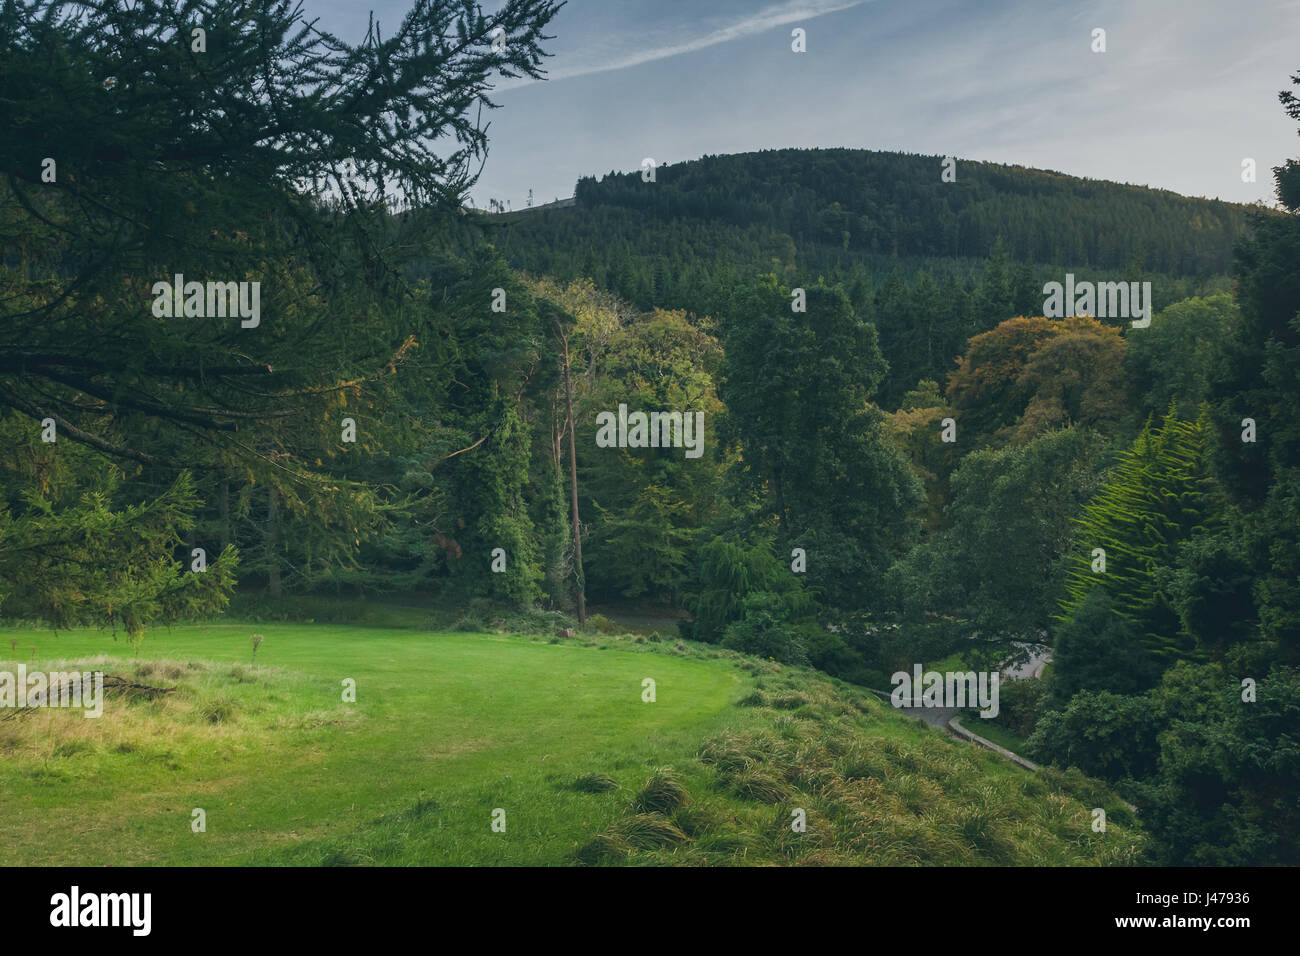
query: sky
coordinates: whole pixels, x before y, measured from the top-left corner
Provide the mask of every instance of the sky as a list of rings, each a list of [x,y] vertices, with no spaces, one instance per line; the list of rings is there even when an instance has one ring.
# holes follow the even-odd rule
[[[569,0],[550,27],[546,81],[501,79],[493,96],[487,164],[471,196],[480,207],[493,197],[522,207],[531,188],[537,203],[571,196],[578,177],[639,168],[647,156],[661,165],[716,154],[791,147],[849,147],[954,156],[965,159],[1015,164],[1235,201],[1273,200],[1270,168],[1300,155],[1300,136],[1276,98],[1300,69],[1300,0],[1106,0],[1083,3],[1054,0]],[[360,40],[371,8],[383,26],[395,28],[410,4],[401,0],[303,0],[306,14],[346,40]],[[1257,182],[1242,183],[1242,160],[1256,160]],[[792,52],[792,29],[805,30],[806,53]],[[1105,52],[1093,52],[1095,29],[1105,29]]]

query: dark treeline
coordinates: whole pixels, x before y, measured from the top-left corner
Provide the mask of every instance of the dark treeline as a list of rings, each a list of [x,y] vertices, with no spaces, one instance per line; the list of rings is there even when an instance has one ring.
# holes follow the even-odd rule
[[[799,149],[716,156],[656,168],[651,183],[638,171],[578,180],[574,207],[513,218],[512,231],[519,234],[519,265],[563,276],[571,271],[593,274],[586,257],[602,246],[636,259],[633,271],[664,264],[679,281],[692,264],[796,262],[803,269],[819,273],[874,257],[955,259],[983,259],[999,236],[1014,261],[1122,270],[1136,263],[1151,272],[1178,277],[1223,273],[1228,269],[1231,244],[1246,228],[1246,209],[1231,203],[1185,197],[1168,191],[1084,179],[1040,170],[963,160],[956,163],[954,182],[942,181],[943,157],[844,149]],[[502,248],[512,260],[517,255],[512,241]]]

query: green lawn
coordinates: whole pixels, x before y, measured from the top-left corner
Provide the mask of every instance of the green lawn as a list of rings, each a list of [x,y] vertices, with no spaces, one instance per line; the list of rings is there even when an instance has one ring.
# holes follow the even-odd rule
[[[980,718],[978,710],[971,709],[961,713],[961,723],[966,729],[1020,756],[1026,756],[1026,741],[993,720]]]
[[[155,699],[110,697],[97,721],[63,709],[0,713],[0,864],[392,864],[527,865],[589,863],[1132,863],[1143,837],[1106,789],[1077,775],[1034,775],[899,715],[858,690],[820,675],[703,646],[633,637],[580,637],[575,640],[330,625],[222,624],[150,632],[137,659],[128,644],[103,633],[0,630],[0,652],[43,670],[97,669],[175,691]],[[1106,837],[1090,834],[1088,808],[1114,807]],[[608,792],[581,792],[573,783],[586,774],[605,774]],[[796,809],[807,814],[808,831],[795,835],[789,824]],[[206,833],[191,832],[192,809],[206,811]],[[637,792],[661,768],[667,768],[655,794]],[[340,700],[346,678],[356,680],[356,704]],[[642,680],[655,679],[656,702],[642,702]],[[251,632],[266,637],[250,666]],[[497,808],[505,811],[505,832],[490,827]]]
[[[561,863],[561,851],[597,826],[577,793],[556,789],[584,772],[629,770],[632,778],[664,756],[688,750],[716,725],[742,691],[741,673],[725,663],[540,642],[492,635],[430,634],[413,631],[263,624],[256,668],[249,668],[251,626],[190,627],[150,633],[139,661],[207,661],[227,664],[202,672],[192,700],[127,705],[110,699],[98,721],[65,710],[32,713],[46,724],[32,748],[12,749],[15,721],[0,724],[0,864],[237,863],[275,858],[295,844],[347,834],[424,797],[438,801],[447,862]],[[28,668],[60,669],[45,661],[107,655],[106,672],[133,674],[130,646],[99,632],[7,632],[39,656]],[[230,718],[214,723],[199,704],[214,695],[233,704]],[[357,704],[341,703],[343,678],[356,680]],[[191,832],[191,810],[206,810],[207,832]],[[490,831],[491,811],[506,810],[505,834]],[[643,677],[656,680],[656,702],[641,701]],[[156,683],[175,685],[160,673]]]

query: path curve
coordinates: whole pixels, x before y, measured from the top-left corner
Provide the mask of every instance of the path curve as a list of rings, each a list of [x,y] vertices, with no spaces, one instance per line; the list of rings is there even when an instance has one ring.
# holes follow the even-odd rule
[[[965,740],[969,740],[1008,757],[1021,766],[1031,770],[1038,770],[1036,764],[964,728],[958,719],[962,708],[928,707],[921,705],[909,705],[895,708],[899,712]],[[1031,644],[1023,642],[1014,643],[1029,654],[1027,661],[999,670],[1003,680],[1041,679],[1046,664],[1051,660],[1051,648],[1044,644]],[[872,688],[866,688],[874,694],[892,704],[891,694]]]

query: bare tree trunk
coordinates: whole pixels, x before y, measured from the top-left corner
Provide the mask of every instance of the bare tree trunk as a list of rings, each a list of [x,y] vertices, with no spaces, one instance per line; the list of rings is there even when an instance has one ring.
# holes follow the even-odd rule
[[[563,468],[563,455],[562,451],[563,439],[563,428],[560,422],[558,409],[553,406],[551,415],[552,449],[553,460],[557,473]]]
[[[582,558],[580,522],[578,504],[578,487],[577,483],[575,433],[573,411],[573,392],[570,374],[570,362],[567,336],[562,336],[564,348],[564,372],[567,407],[567,423],[569,443],[570,475],[572,518],[577,586],[577,612],[580,626],[585,625],[585,577]]]

